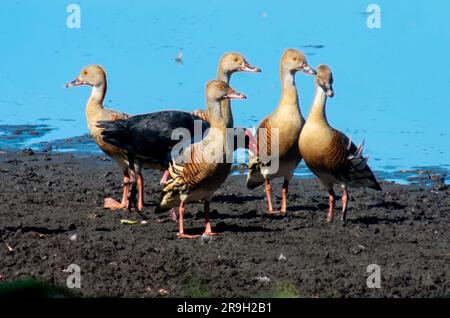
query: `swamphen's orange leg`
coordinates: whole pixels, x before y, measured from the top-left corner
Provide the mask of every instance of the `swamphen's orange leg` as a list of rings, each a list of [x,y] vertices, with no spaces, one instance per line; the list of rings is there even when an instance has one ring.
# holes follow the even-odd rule
[[[144,183],[143,178],[141,173],[140,172],[137,174],[137,178],[138,196],[138,209],[139,211],[143,211],[144,209]]]

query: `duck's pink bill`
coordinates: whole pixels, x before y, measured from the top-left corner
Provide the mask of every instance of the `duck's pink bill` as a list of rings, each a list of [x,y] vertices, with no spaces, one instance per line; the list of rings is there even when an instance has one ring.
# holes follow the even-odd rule
[[[230,93],[225,97],[232,99],[245,99],[247,98],[244,94],[236,93]]]
[[[79,80],[80,79],[76,79],[66,84],[66,87],[71,87],[80,86],[84,84],[85,83]]]
[[[261,69],[258,67],[256,67],[247,63],[242,67],[241,66],[240,71],[247,72],[261,72]]]
[[[315,75],[318,73],[308,65],[306,63],[303,67],[303,72],[304,72],[311,75]]]

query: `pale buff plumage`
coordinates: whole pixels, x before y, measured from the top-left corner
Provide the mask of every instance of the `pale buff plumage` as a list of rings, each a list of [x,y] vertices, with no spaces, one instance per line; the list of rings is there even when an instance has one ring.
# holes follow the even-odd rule
[[[180,158],[174,158],[169,168],[170,178],[164,187],[158,211],[165,210],[179,206],[179,237],[186,238],[191,238],[191,235],[187,235],[184,231],[183,217],[186,203],[202,200],[205,202],[205,217],[206,223],[204,235],[213,235],[209,219],[209,204],[215,192],[227,178],[231,168],[231,163],[226,163],[226,157],[228,149],[226,141],[226,126],[225,121],[222,115],[220,102],[226,98],[245,98],[245,96],[237,93],[229,87],[226,82],[216,80],[208,83],[206,91],[209,120],[211,125],[211,128],[207,135],[201,141],[191,145],[184,151]]]
[[[86,118],[89,131],[93,139],[103,152],[116,162],[124,175],[124,189],[122,201],[120,203],[110,198],[105,198],[105,207],[112,209],[128,208],[128,163],[126,154],[119,148],[105,142],[101,136],[102,129],[96,126],[98,121],[111,121],[128,118],[130,115],[105,108],[103,104],[107,89],[106,71],[100,65],[91,65],[84,68],[75,80],[67,84],[67,87],[87,85],[92,87],[91,94],[86,105]]]
[[[223,55],[220,60],[218,65],[217,74],[217,80],[220,80],[230,84],[231,77],[233,73],[240,72],[261,72],[260,68],[251,65],[242,54],[235,52],[228,52]],[[225,99],[221,101],[221,111],[227,128],[234,127],[234,122],[231,107],[231,103],[229,99]],[[208,122],[208,110],[199,109],[192,112],[195,115]]]
[[[279,167],[277,171],[271,171],[261,162],[260,157],[257,157],[250,162],[247,180],[247,186],[252,189],[264,183],[266,184],[266,191],[269,212],[273,213],[270,195],[270,180],[277,177],[284,177],[284,182],[282,192],[282,203],[281,212],[286,213],[286,198],[289,181],[292,177],[295,169],[301,160],[300,154],[298,150],[298,139],[302,128],[305,121],[300,110],[297,89],[295,83],[295,74],[298,70],[310,74],[314,74],[314,71],[308,66],[305,55],[301,52],[294,49],[287,49],[282,56],[280,63],[280,71],[282,87],[282,92],[280,101],[274,112],[263,120],[258,127],[257,136],[259,151],[262,151],[269,156],[272,156],[272,149],[278,152]]]
[[[367,159],[362,156],[363,145],[358,147],[346,136],[341,132],[331,127],[328,122],[325,112],[327,97],[334,97],[334,92],[332,88],[333,80],[331,69],[325,65],[320,65],[317,70],[316,83],[316,95],[309,115],[300,135],[299,142],[299,148],[304,161],[314,174],[317,175],[322,183],[329,192],[329,210],[327,218],[329,222],[333,221],[334,216],[335,194],[333,188],[334,183],[342,185],[343,191],[343,209],[342,220],[345,220],[348,201],[347,186],[366,187],[381,190],[381,188],[372,172],[367,164]]]

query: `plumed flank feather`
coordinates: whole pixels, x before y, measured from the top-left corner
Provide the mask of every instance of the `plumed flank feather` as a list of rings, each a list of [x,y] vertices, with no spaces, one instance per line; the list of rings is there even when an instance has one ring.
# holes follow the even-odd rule
[[[208,121],[208,116],[206,111],[199,109],[194,111],[193,110],[192,114],[200,118],[205,121]]]
[[[179,193],[181,189],[180,186],[180,180],[176,178],[168,180],[162,192],[159,205],[156,207],[155,212],[161,212],[169,210],[170,208],[178,206],[180,203],[180,198]]]
[[[367,164],[368,160],[368,157],[363,157],[364,141],[357,147],[354,143],[352,143],[350,138],[339,132],[337,132],[342,141],[347,144],[346,150],[347,158],[344,165],[335,171],[335,177],[351,186],[358,187],[368,187],[377,190],[382,190],[373,173]]]

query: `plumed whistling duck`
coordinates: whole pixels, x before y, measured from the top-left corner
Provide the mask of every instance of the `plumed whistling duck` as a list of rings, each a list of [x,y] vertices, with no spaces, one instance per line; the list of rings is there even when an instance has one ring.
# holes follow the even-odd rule
[[[363,144],[358,147],[346,136],[341,132],[331,127],[328,122],[325,112],[327,97],[334,97],[333,85],[333,78],[331,70],[327,65],[321,65],[317,68],[316,85],[316,93],[310,113],[304,126],[299,139],[299,145],[301,154],[306,164],[317,177],[328,191],[329,195],[329,209],[327,217],[328,222],[333,222],[334,217],[335,195],[333,188],[333,184],[341,184],[343,191],[342,202],[343,206],[342,211],[342,220],[346,221],[346,214],[348,203],[348,186],[361,187],[366,187],[378,190],[382,190],[380,186],[367,163],[367,158],[362,157]]]
[[[217,80],[213,80],[207,84],[206,93],[206,101],[208,108],[208,117],[211,127],[206,136],[200,141],[191,145],[184,151],[180,157],[174,159],[171,163],[169,170],[170,178],[167,182],[163,190],[161,201],[157,210],[162,211],[179,206],[179,228],[178,237],[183,238],[191,238],[196,236],[186,234],[184,230],[184,219],[185,205],[190,202],[204,200],[205,224],[205,230],[204,235],[215,235],[211,228],[209,215],[210,211],[210,202],[215,192],[222,184],[226,180],[231,168],[231,164],[226,162],[227,147],[226,128],[226,124],[221,112],[221,101],[224,99],[229,99],[233,98],[242,99],[246,98],[245,95],[238,93],[234,90],[225,82]]]
[[[105,142],[101,135],[102,129],[96,126],[98,121],[106,120],[111,121],[128,118],[129,115],[111,110],[104,107],[103,104],[107,89],[106,71],[100,65],[91,65],[84,68],[80,73],[76,79],[66,84],[66,87],[71,87],[85,85],[92,87],[91,93],[86,106],[86,116],[88,128],[93,139],[103,152],[111,158],[116,161],[124,176],[123,178],[124,186],[122,201],[118,202],[111,198],[105,198],[104,207],[114,210],[128,207],[129,181],[127,157],[121,149]]]
[[[261,122],[257,131],[258,152],[264,151],[268,157],[275,155],[272,151],[278,151],[279,167],[277,171],[272,171],[262,162],[258,156],[249,163],[249,169],[247,179],[247,184],[248,188],[253,189],[264,183],[268,204],[268,211],[270,215],[274,213],[271,201],[271,189],[270,180],[277,177],[284,177],[284,181],[282,189],[282,206],[280,212],[285,214],[287,205],[286,200],[289,181],[292,177],[295,169],[301,160],[300,154],[298,150],[298,140],[300,133],[305,121],[300,110],[297,89],[295,83],[295,72],[302,71],[308,74],[315,74],[315,71],[308,65],[304,53],[294,49],[286,49],[281,58],[280,67],[282,90],[281,99],[275,111]],[[273,137],[276,129],[278,134],[278,138]]]
[[[217,73],[217,80],[221,80],[230,85],[231,75],[237,72],[261,72],[261,69],[250,64],[242,54],[234,52],[229,52],[224,54],[221,58],[219,62]],[[227,128],[234,127],[233,114],[232,116],[231,104],[229,99],[225,99],[221,101],[221,106],[222,114],[224,118]],[[207,110],[196,110],[193,113],[204,120],[208,121],[208,115]]]

